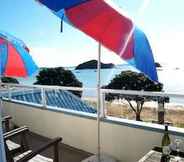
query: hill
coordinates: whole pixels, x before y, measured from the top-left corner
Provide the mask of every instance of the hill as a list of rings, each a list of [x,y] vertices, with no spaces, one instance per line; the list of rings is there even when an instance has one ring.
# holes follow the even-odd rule
[[[75,70],[88,69],[97,69],[97,60],[92,60],[88,61],[78,65],[75,69]],[[113,68],[114,66],[115,65],[111,63],[107,64],[101,62],[101,67],[102,69],[109,68]]]

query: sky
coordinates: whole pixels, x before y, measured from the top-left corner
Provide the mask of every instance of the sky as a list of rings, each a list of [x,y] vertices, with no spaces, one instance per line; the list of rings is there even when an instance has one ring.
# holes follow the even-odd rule
[[[35,61],[40,67],[75,66],[85,61],[93,59],[97,59],[98,53],[98,43],[81,32],[67,24],[64,23],[64,31],[60,33],[60,19],[57,17],[45,7],[32,0],[0,0],[0,31],[5,31],[19,38],[25,42],[29,48],[32,56]],[[115,4],[129,16],[134,21],[136,25],[144,31],[148,38],[156,61],[170,66],[179,67],[184,67],[183,61],[184,55],[184,12],[183,8],[184,4],[184,0],[112,0]],[[109,63],[120,64],[125,63],[117,55],[104,48],[102,50],[102,62]]]

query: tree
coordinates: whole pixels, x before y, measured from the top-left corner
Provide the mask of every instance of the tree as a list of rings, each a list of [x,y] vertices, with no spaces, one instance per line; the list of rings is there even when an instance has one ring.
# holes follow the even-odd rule
[[[18,80],[14,78],[10,77],[2,77],[1,80],[3,83],[8,83],[19,84]]]
[[[55,85],[60,86],[77,87],[82,87],[82,84],[75,76],[70,70],[65,70],[65,69],[61,67],[56,67],[58,68],[43,68],[36,77],[37,79],[37,81],[33,84],[48,85]],[[74,93],[76,95],[81,96],[81,93],[79,92],[71,92]]]
[[[117,75],[116,75],[114,79],[106,86],[102,87],[108,89],[114,89],[131,90],[135,90],[154,91],[160,91],[163,89],[163,85],[160,83],[155,82],[151,80],[142,73],[139,73],[131,71],[124,71]],[[146,97],[143,96],[138,96],[114,94],[107,94],[106,96],[106,100],[111,101],[115,99],[117,99],[124,98],[129,104],[131,108],[135,113],[136,117],[136,120],[139,121],[141,120],[140,116]],[[132,103],[132,101],[135,101],[135,107]],[[152,98],[148,98],[147,96],[147,99],[151,99]]]

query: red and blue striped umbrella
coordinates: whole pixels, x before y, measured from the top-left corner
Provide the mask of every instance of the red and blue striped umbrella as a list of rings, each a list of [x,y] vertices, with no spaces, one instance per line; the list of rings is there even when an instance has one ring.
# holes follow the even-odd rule
[[[38,68],[37,66],[30,55],[28,47],[20,40],[9,34],[4,32],[0,32],[0,76],[19,77],[24,77],[29,76],[35,72]]]
[[[135,25],[131,19],[117,9],[114,5],[110,3],[110,0],[36,0],[38,1],[46,6],[51,9],[53,13],[60,17],[60,18],[66,22],[82,31],[88,35],[102,44],[109,49],[113,51],[117,54],[123,59],[132,64],[133,63],[137,69],[144,73],[148,76],[154,81],[158,81],[157,73],[153,56],[152,51],[147,38],[145,34],[137,27]]]
[[[29,53],[29,50],[25,44],[20,40],[19,40],[13,36],[10,35],[4,32],[0,32],[0,78],[1,76],[16,77],[24,77],[29,76],[35,72],[38,68],[37,66],[34,62],[32,58]],[[0,148],[0,159],[2,159],[2,161],[5,161],[5,155],[3,151],[2,150],[4,148],[3,143],[2,129],[0,128],[0,141],[2,144],[2,146]],[[1,128],[1,110],[0,112],[0,126]],[[1,103],[0,105],[0,110],[1,108]]]

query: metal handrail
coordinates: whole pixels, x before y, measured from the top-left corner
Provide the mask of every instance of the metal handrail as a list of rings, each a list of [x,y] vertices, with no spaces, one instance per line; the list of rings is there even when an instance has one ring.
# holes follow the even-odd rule
[[[159,92],[142,91],[128,90],[124,90],[106,89],[101,89],[100,92],[100,109],[98,112],[100,113],[100,117],[103,118],[107,117],[106,111],[105,100],[106,95],[110,93],[115,94],[120,94],[121,96],[122,97],[129,98],[132,100],[133,100],[138,97],[144,98],[145,101],[150,101],[152,100],[158,102],[158,121],[163,122],[164,120],[165,108],[164,103],[168,103],[169,102],[169,98],[184,98],[184,94],[171,93]],[[28,90],[40,89],[41,93],[41,102],[39,105],[44,108],[49,108],[48,104],[47,106],[47,101],[46,97],[45,92],[51,90],[59,90],[78,91],[91,91],[96,92],[97,90],[97,88],[91,88],[71,87],[61,86],[33,85],[28,85],[14,84],[10,84],[4,83],[1,85],[6,86],[7,86],[8,98],[9,100],[13,99],[11,97],[13,92],[17,92],[17,93],[21,92],[21,88],[23,88],[23,92],[25,89],[28,93],[30,91]],[[95,95],[96,99],[98,98]]]
[[[101,93],[109,93],[120,94],[129,95],[146,96],[163,97],[171,97],[180,98],[184,98],[184,94],[173,93],[159,92],[154,92],[146,91],[140,90],[142,91],[128,90],[123,90],[107,89],[101,89]],[[12,84],[2,83],[1,85],[9,87],[26,88],[37,88],[42,89],[42,88],[46,90],[52,89],[59,90],[65,90],[78,91],[82,91],[86,90],[95,91],[98,89],[94,88],[74,87],[58,86],[36,85],[26,85],[16,84]]]

